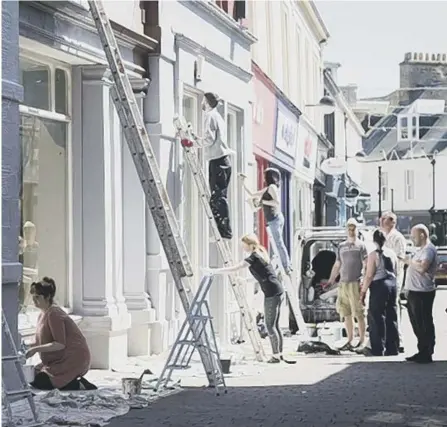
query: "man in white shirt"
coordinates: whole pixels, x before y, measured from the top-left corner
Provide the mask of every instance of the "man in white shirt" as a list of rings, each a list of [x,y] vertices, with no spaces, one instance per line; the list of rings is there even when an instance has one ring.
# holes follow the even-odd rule
[[[380,225],[385,234],[387,239],[385,245],[385,246],[393,251],[397,257],[398,261],[396,276],[397,290],[398,320],[399,342],[399,352],[403,354],[404,350],[401,328],[401,320],[402,308],[400,302],[400,296],[402,289],[404,274],[404,268],[406,256],[406,249],[407,243],[405,237],[396,229],[397,221],[397,216],[392,212],[385,212],[380,219]]]

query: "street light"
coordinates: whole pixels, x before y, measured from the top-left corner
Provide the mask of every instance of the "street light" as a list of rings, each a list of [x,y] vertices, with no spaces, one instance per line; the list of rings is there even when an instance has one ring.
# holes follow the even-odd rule
[[[324,115],[326,115],[334,113],[336,108],[336,104],[334,100],[331,97],[327,96],[323,96],[320,100],[318,104],[308,104],[304,106],[307,107],[320,107]]]

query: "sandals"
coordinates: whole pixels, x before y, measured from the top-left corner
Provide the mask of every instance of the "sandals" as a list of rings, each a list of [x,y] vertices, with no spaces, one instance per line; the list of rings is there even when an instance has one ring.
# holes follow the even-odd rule
[[[267,362],[267,363],[272,364],[277,364],[281,362],[281,361],[286,363],[289,364],[295,364],[298,362],[291,360],[287,360],[282,356],[279,358],[272,356]]]
[[[294,360],[288,360],[284,359],[283,355],[282,357],[281,355],[280,360],[288,364],[295,364],[298,362]]]

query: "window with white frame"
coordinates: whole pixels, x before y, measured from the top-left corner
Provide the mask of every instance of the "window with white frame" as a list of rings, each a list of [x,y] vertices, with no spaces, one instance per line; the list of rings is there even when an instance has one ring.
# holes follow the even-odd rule
[[[389,188],[388,183],[388,173],[386,172],[382,172],[381,175],[381,196],[382,202],[384,202],[388,200],[388,192]]]
[[[296,55],[298,67],[299,70],[304,65],[302,59],[303,55],[301,51],[302,46],[301,45],[301,35],[300,31],[298,27],[296,27],[295,32],[295,37]],[[303,96],[302,92],[303,84],[303,79],[301,73],[295,76],[296,80],[296,84],[295,89],[296,89],[295,100],[296,104],[302,108],[304,108],[303,103]]]
[[[238,184],[237,174],[240,170],[239,164],[240,165],[242,161],[240,150],[243,145],[242,137],[243,127],[243,113],[234,107],[228,105],[226,121],[227,125],[227,141],[229,148],[237,154],[231,157],[232,167],[232,178],[231,178],[228,190],[228,199],[230,211],[230,217],[233,235],[240,236],[239,225],[240,212],[239,208],[240,204],[239,200],[240,188]],[[240,245],[237,238],[233,238],[231,243],[233,254],[237,254],[242,255],[240,249]],[[233,294],[231,292],[230,301],[234,301]]]
[[[25,55],[20,55],[20,76],[24,91],[24,100],[20,108],[20,127],[22,162],[22,175],[20,204],[21,212],[21,233],[19,239],[19,254],[23,267],[22,281],[19,286],[19,330],[34,326],[36,311],[29,293],[31,283],[40,279],[44,275],[52,277],[56,281],[57,290],[55,299],[59,305],[69,308],[71,304],[71,242],[69,238],[71,226],[71,184],[70,167],[71,101],[70,97],[71,87],[70,69],[49,59]]]
[[[283,88],[283,92],[290,96],[289,89],[290,91],[290,84],[289,77],[290,79],[289,60],[290,53],[289,50],[289,20],[287,7],[282,3],[281,12],[281,20],[282,42],[282,70]]]
[[[266,42],[267,60],[267,73],[271,78],[275,77],[273,76],[274,64],[273,65],[274,58],[274,45],[273,47],[274,40],[274,36],[271,16],[273,15],[273,2],[269,1],[264,2],[258,2],[265,4],[266,12],[266,31],[265,38]]]
[[[408,114],[403,114],[398,116],[397,121],[397,126],[398,140],[403,141],[417,141],[419,138],[419,116],[414,114],[406,115]]]
[[[202,261],[199,249],[202,243],[201,238],[204,233],[199,231],[199,226],[200,216],[198,191],[191,171],[186,161],[184,159],[182,173],[182,195],[183,193],[182,202],[183,211],[182,229],[183,235],[190,257],[193,268],[196,274]],[[190,123],[194,132],[200,134],[198,127],[201,122],[199,95],[193,92],[185,91],[183,96],[182,105],[183,115],[186,121]]]
[[[405,170],[405,201],[409,201],[414,199],[414,171],[412,170]]]

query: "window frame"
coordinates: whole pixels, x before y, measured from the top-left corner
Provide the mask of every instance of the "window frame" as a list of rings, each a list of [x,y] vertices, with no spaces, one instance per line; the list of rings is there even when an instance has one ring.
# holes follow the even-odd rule
[[[290,46],[289,12],[287,7],[281,2],[281,37],[282,71],[282,82],[283,92],[290,97],[290,75],[289,71],[290,67],[290,63],[289,59],[290,53],[289,44]]]
[[[410,201],[414,200],[415,196],[414,177],[414,170],[410,169],[406,169],[404,172],[405,197],[405,201]]]
[[[381,192],[382,202],[386,202],[388,199],[388,194],[389,190],[388,185],[388,172],[381,172]]]
[[[272,1],[265,1],[266,9],[266,37],[267,63],[267,73],[269,77],[274,78],[274,56],[272,43],[273,37],[273,28],[272,23],[270,18],[269,20],[269,15],[273,15]]]
[[[32,62],[35,62],[44,66],[48,66],[50,70],[50,79],[49,83],[50,91],[50,104],[51,110],[45,110],[32,107],[22,104],[19,105],[19,112],[20,116],[25,115],[66,123],[67,127],[66,138],[66,195],[67,223],[66,237],[67,241],[66,245],[67,263],[66,293],[63,308],[69,314],[73,313],[74,297],[73,268],[73,261],[74,253],[73,246],[74,242],[73,235],[73,172],[72,117],[73,106],[72,91],[72,72],[71,67],[63,63],[52,58],[37,54],[26,49],[20,49],[19,57]],[[66,108],[67,114],[63,114],[55,112],[55,75],[56,69],[60,69],[65,72],[66,80]]]
[[[199,213],[193,216],[194,220],[192,225],[193,227],[194,243],[185,242],[191,257],[192,265],[195,275],[195,277],[199,277],[199,269],[201,265],[208,265],[208,245],[202,243],[209,241],[209,229],[208,222],[205,217],[199,198],[197,187],[189,167],[183,155],[183,149],[181,149],[181,158],[184,177],[188,180],[188,185],[191,185],[187,195],[191,195],[191,202],[192,209]],[[197,135],[202,135],[204,116],[200,107],[203,97],[203,93],[191,86],[183,84],[183,88],[180,101],[181,109],[181,116],[184,116],[183,104],[186,97],[194,100],[195,116],[196,123],[192,123],[192,128]],[[180,222],[182,229],[182,237],[185,238],[185,211],[181,207],[180,212],[181,217]],[[206,175],[207,173],[202,154],[199,149],[198,154],[199,160]],[[205,224],[205,228],[202,239],[200,237],[199,228],[200,224]],[[183,187],[182,189],[182,206],[185,195]],[[198,282],[194,285],[199,286]]]

